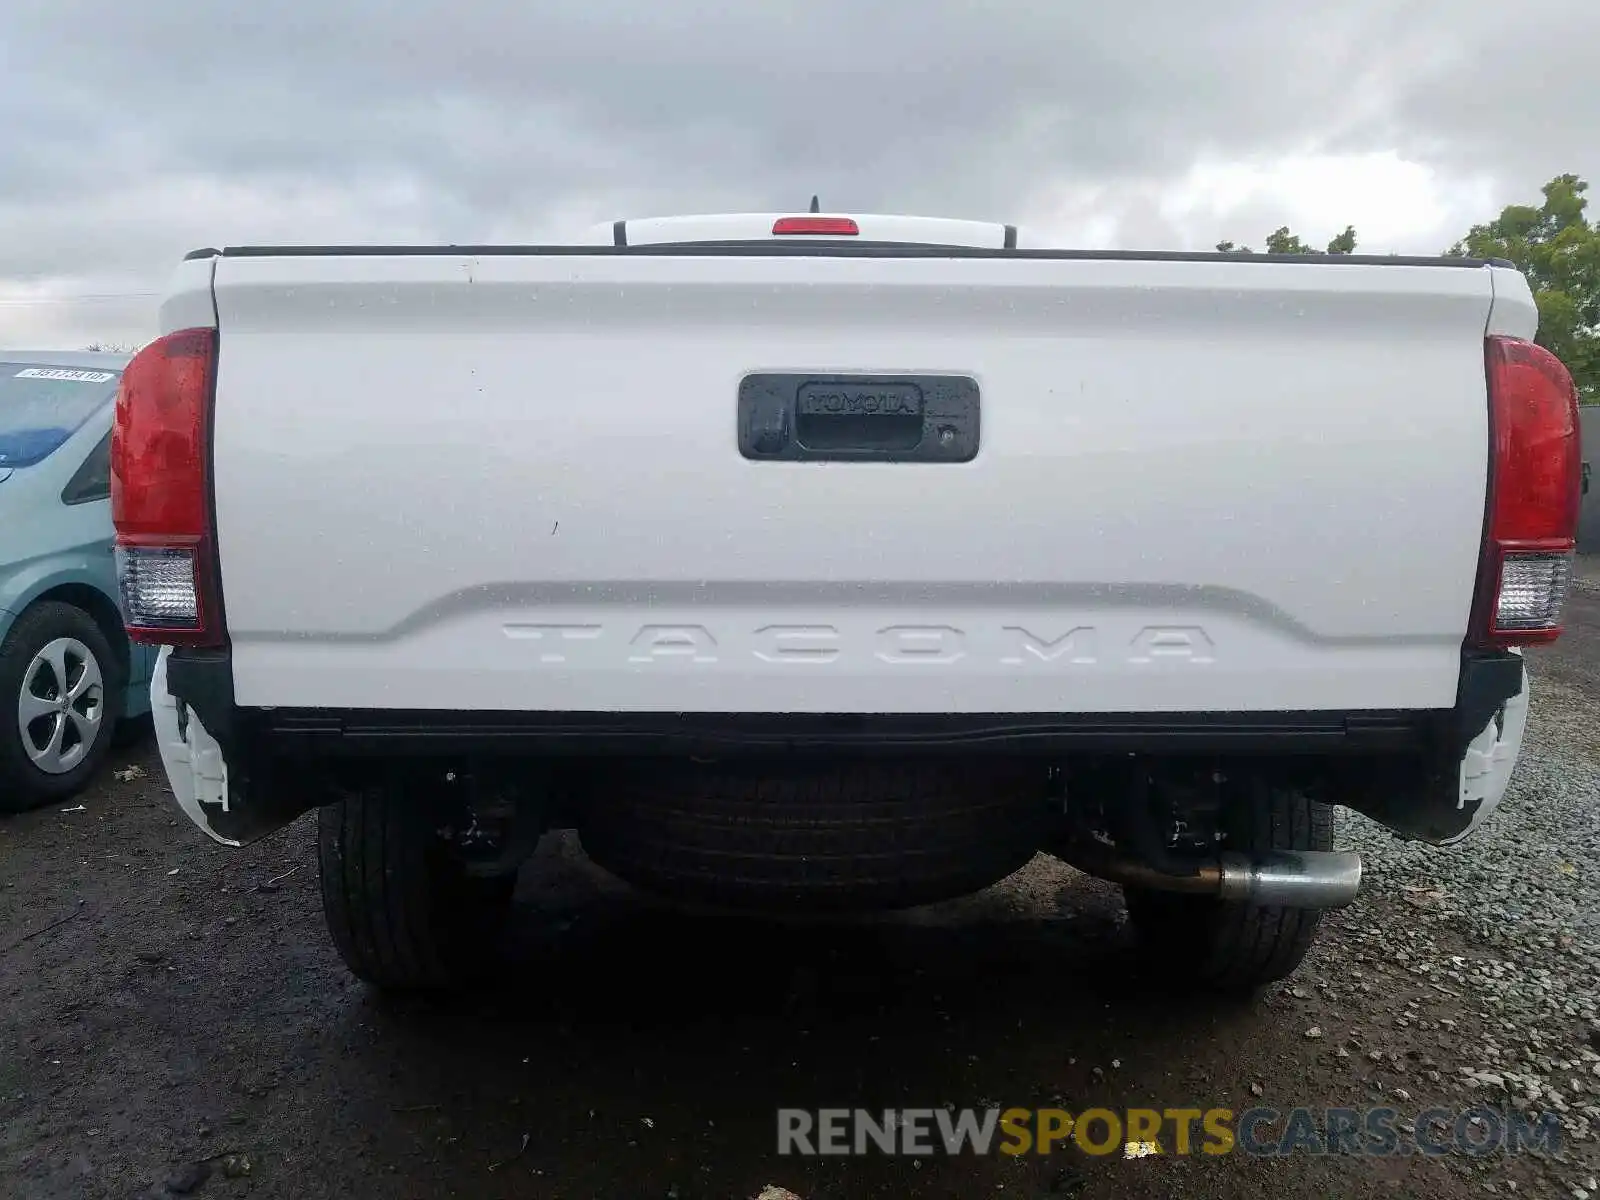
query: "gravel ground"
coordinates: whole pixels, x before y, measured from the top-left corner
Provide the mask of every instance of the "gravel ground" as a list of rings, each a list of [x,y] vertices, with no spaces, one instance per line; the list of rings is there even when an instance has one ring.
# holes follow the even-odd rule
[[[786,925],[675,911],[640,897],[591,866],[568,838],[549,838],[519,889],[517,971],[501,988],[448,1005],[384,1003],[349,979],[322,930],[307,821],[239,854],[217,850],[174,814],[149,744],[124,752],[75,813],[53,808],[0,823],[0,1197],[568,1197],[750,1200],[771,1183],[809,1200],[867,1197],[1454,1197],[1500,1195],[1600,1199],[1600,1034],[1595,1030],[1600,939],[1600,586],[1576,593],[1569,637],[1534,658],[1536,702],[1526,751],[1506,805],[1471,841],[1451,851],[1410,846],[1345,813],[1340,837],[1367,857],[1368,882],[1356,906],[1328,918],[1318,948],[1295,978],[1246,1005],[1184,1002],[1155,988],[1126,929],[1116,891],[1045,858],[973,899],[870,922]],[[793,1160],[774,1155],[774,1107],[945,1105],[1393,1106],[1403,1114],[1482,1105],[1560,1114],[1568,1135],[1559,1155],[1426,1158],[1050,1158]]]
[[[1534,1114],[1558,1114],[1575,1152],[1574,1169],[1549,1171],[1544,1180],[1577,1200],[1598,1197],[1593,1143],[1600,1134],[1600,703],[1600,566],[1590,559],[1574,584],[1570,634],[1557,649],[1532,654],[1536,700],[1512,786],[1494,818],[1458,847],[1438,848],[1400,841],[1358,814],[1341,813],[1340,842],[1363,855],[1365,876],[1363,900],[1329,923],[1343,936],[1324,936],[1321,959],[1353,959],[1345,986],[1324,989],[1329,1002],[1362,1000],[1381,993],[1409,996],[1386,1036],[1427,1033],[1436,1047],[1422,1073],[1430,1086],[1463,1082],[1480,1102]],[[1407,1058],[1380,1048],[1367,1050],[1359,1033],[1336,1050],[1368,1052],[1370,1062],[1404,1068]]]
[[[1538,676],[1539,700],[1511,790],[1495,818],[1459,847],[1442,849],[1401,842],[1362,817],[1345,814],[1341,842],[1363,854],[1367,896],[1331,923],[1344,935],[1323,959],[1354,957],[1345,989],[1328,988],[1329,1002],[1387,992],[1411,997],[1384,1035],[1428,1034],[1437,1047],[1425,1075],[1435,1085],[1451,1074],[1484,1102],[1532,1113],[1556,1112],[1590,1168],[1561,1174],[1575,1200],[1600,1195],[1593,1179],[1593,1140],[1600,1128],[1600,777],[1595,756],[1581,751],[1596,729],[1596,704],[1547,673]]]

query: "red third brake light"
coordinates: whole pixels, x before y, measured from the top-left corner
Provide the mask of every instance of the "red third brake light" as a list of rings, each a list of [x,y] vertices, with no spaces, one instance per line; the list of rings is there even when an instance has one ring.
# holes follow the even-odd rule
[[[1485,341],[1491,441],[1488,520],[1474,629],[1478,643],[1501,648],[1554,641],[1561,633],[1561,611],[1570,577],[1580,503],[1581,458],[1576,390],[1569,372],[1555,355],[1528,340],[1493,335]]]
[[[810,215],[778,218],[773,224],[772,235],[794,235],[859,236],[859,228],[854,218]]]
[[[142,349],[125,368],[118,388],[111,448],[111,502],[124,616],[130,636],[138,641],[159,644],[218,645],[222,642],[214,549],[209,506],[209,425],[217,342],[215,329],[188,329],[168,334]]]

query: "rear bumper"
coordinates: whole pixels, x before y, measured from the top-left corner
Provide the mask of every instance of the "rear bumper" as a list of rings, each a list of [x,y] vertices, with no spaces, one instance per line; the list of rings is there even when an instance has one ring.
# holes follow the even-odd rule
[[[1516,760],[1528,687],[1520,655],[1464,652],[1457,702],[1452,709],[1138,714],[790,714],[615,712],[478,712],[372,709],[247,708],[234,703],[232,665],[228,651],[163,650],[151,688],[163,758],[181,808],[214,838],[234,845],[249,842],[335,794],[323,787],[375,760],[614,760],[620,757],[770,757],[800,755],[1030,757],[1045,763],[1088,754],[1321,759],[1342,803],[1367,813],[1402,835],[1440,843],[1466,836],[1497,804]]]
[[[956,716],[837,714],[442,712],[391,710],[235,710],[240,735],[290,758],[313,759],[378,755],[639,756],[763,755],[792,753],[878,755],[917,753],[1028,755],[1079,753],[1302,753],[1359,754],[1402,752],[1417,747],[1427,735],[1428,716],[1414,713],[1072,714],[967,714]]]

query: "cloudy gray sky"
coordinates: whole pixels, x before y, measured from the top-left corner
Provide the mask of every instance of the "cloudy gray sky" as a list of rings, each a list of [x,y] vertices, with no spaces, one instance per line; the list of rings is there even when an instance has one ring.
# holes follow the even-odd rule
[[[1250,243],[1281,223],[1321,241],[1354,222],[1367,249],[1430,252],[1563,170],[1600,181],[1600,5],[1590,0],[1343,0],[1323,10],[1288,0],[743,0],[478,0],[282,0],[277,4],[182,0],[9,0],[0,22],[0,343],[66,345],[150,337],[157,295],[184,250],[233,242],[534,241],[628,215],[802,208],[814,191],[835,211],[891,211],[1017,221],[1073,246],[1206,248],[1221,237]]]

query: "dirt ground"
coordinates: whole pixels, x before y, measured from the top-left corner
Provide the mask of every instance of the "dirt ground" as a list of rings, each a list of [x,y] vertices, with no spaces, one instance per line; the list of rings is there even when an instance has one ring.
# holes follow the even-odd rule
[[[1101,1106],[1208,1107],[1371,1105],[1468,1107],[1477,1102],[1459,1077],[1425,1068],[1477,1036],[1472,1001],[1405,986],[1370,933],[1415,918],[1404,897],[1377,891],[1328,921],[1317,952],[1291,983],[1246,1004],[1180,1002],[1146,977],[1114,890],[1045,859],[974,899],[871,922],[786,925],[675,911],[640,897],[589,865],[568,838],[549,837],[520,884],[516,973],[495,991],[448,1003],[384,1002],[348,977],[323,931],[308,821],[238,853],[211,846],[172,807],[149,739],[119,755],[104,777],[71,812],[57,806],[0,823],[0,1195],[24,1197],[567,1197],[748,1200],[772,1183],[808,1199],[870,1197],[1462,1197],[1494,1193],[1565,1197],[1596,1161],[1592,1141],[1550,1158],[1093,1157],[1065,1149],[1047,1157],[798,1159],[775,1153],[777,1107]],[[1536,667],[1584,696],[1590,729],[1600,727],[1600,598],[1575,595],[1572,635]],[[1307,1033],[1313,1022],[1373,1030],[1353,1055]]]

